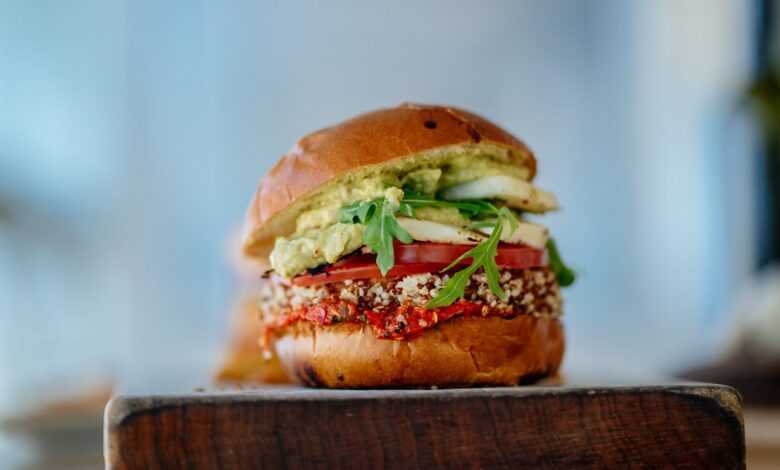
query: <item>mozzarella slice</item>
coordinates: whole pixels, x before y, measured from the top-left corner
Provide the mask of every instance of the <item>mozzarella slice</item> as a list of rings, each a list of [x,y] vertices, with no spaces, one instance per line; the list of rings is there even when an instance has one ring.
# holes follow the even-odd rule
[[[549,235],[548,229],[541,225],[529,222],[520,222],[514,233],[508,223],[502,227],[501,241],[514,244],[524,244],[537,249],[543,249],[546,245]],[[480,230],[488,235],[492,233],[493,229],[491,226]]]
[[[554,194],[538,188],[528,182],[509,176],[498,175],[485,177],[472,181],[453,186],[443,191],[442,195],[444,199],[454,200],[461,199],[498,199],[506,201],[508,206],[538,213],[558,209],[558,201]]]
[[[475,245],[486,238],[481,234],[452,226],[435,222],[402,217],[398,217],[397,221],[411,236],[414,240],[456,244]]]

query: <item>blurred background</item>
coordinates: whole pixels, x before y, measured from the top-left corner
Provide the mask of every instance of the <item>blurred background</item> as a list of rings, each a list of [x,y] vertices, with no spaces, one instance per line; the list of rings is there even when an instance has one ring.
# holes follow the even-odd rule
[[[778,258],[778,227],[780,83],[773,74],[775,5],[769,0],[541,1],[318,2],[92,1],[10,1],[0,2],[0,411],[17,431],[57,400],[99,400],[111,390],[134,393],[185,390],[208,384],[223,348],[239,279],[229,251],[259,177],[303,134],[371,109],[411,101],[457,105],[486,115],[525,140],[538,153],[540,186],[556,191],[565,209],[546,218],[566,258],[581,274],[566,294],[567,373],[586,376],[593,371],[634,378],[667,376],[756,350],[762,353],[780,350],[780,288],[771,264]],[[34,467],[38,448],[11,432],[0,440],[0,458]],[[764,334],[753,342],[750,331]]]

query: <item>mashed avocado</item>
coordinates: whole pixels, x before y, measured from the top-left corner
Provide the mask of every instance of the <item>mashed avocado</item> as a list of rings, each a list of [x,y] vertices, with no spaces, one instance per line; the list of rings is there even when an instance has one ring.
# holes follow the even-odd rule
[[[410,172],[403,177],[402,182],[402,186],[407,188],[415,192],[426,194],[434,194],[439,188],[439,182],[443,171],[439,168],[426,168]]]
[[[402,188],[431,195],[449,186],[483,177],[501,174],[523,178],[525,170],[487,155],[455,155],[442,161],[438,166],[426,165],[415,167],[385,167],[381,172],[336,186],[317,195],[300,214],[296,221],[296,232],[288,237],[278,237],[270,257],[271,264],[275,271],[284,277],[291,277],[325,263],[332,263],[363,246],[363,225],[339,223],[341,207],[353,202],[374,199],[388,194],[395,198]],[[462,216],[457,209],[427,207],[416,210],[416,218],[462,227],[468,224],[468,220]]]
[[[275,247],[270,256],[271,265],[277,273],[285,277],[291,277],[311,268],[327,263],[333,263],[343,256],[356,250],[363,245],[362,238],[364,226],[359,224],[350,224],[338,223],[323,230],[315,230],[289,238],[280,237],[276,239]]]
[[[345,205],[355,201],[368,200],[383,196],[385,191],[389,187],[396,187],[400,185],[396,175],[388,174],[381,174],[369,178],[365,178],[348,185],[340,185],[320,195],[309,210],[303,211],[297,218],[295,235],[301,234],[312,229],[320,229],[338,223],[340,209]]]

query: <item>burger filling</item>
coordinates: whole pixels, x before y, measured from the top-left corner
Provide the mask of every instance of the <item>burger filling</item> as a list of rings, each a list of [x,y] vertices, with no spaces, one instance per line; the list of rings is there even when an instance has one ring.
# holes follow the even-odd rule
[[[455,158],[436,167],[421,167],[372,175],[317,195],[297,219],[296,233],[277,239],[270,258],[275,276],[262,302],[269,331],[303,320],[323,325],[352,321],[372,326],[379,338],[408,339],[454,316],[493,315],[511,317],[524,314],[550,316],[561,314],[559,287],[573,283],[575,274],[564,264],[546,227],[527,220],[528,213],[540,214],[558,208],[555,196],[534,186],[504,162],[477,156],[461,162]]]

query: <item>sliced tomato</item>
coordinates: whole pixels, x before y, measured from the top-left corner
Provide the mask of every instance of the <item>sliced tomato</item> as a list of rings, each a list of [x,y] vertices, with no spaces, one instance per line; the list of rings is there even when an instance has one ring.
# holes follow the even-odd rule
[[[364,262],[359,264],[350,262],[345,265],[341,265],[335,264],[327,268],[322,273],[301,275],[293,279],[293,284],[301,286],[309,286],[358,279],[375,279],[383,277],[374,259],[369,262]],[[446,267],[446,264],[423,263],[409,263],[393,266],[385,277],[401,277],[414,274],[418,274],[438,271]]]
[[[422,243],[402,244],[398,243],[394,246],[396,264],[413,263],[442,263],[446,265],[472,248],[472,245],[459,245],[440,243]],[[546,251],[533,248],[527,246],[501,243],[498,248],[496,259],[496,264],[503,267],[521,269],[548,265]]]
[[[408,275],[441,271],[455,259],[473,247],[468,245],[457,245],[438,243],[421,243],[403,244],[397,243],[394,248],[396,264],[384,277],[402,277]],[[315,274],[304,274],[293,279],[294,285],[309,286],[358,279],[374,279],[383,277],[377,267],[374,255],[354,255],[327,267]],[[520,245],[502,244],[499,245],[496,262],[499,266],[517,269],[547,266],[547,252]],[[467,266],[472,261],[467,257],[458,264]]]

